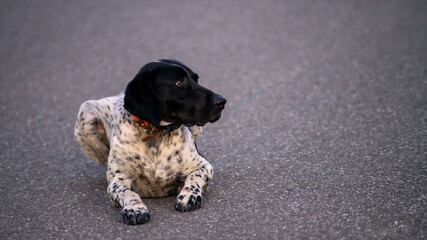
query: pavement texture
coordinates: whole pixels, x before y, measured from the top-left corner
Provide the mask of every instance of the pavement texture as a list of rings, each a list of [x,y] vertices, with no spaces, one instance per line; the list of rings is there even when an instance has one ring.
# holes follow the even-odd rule
[[[423,1],[222,1],[35,1],[0,1],[0,124],[0,239],[427,239],[427,159],[427,3]],[[208,126],[198,145],[200,150],[214,166],[215,175],[209,192],[205,194],[203,209],[182,214],[173,208],[174,197],[146,200],[152,219],[147,225],[129,226],[122,223],[120,210],[109,206],[105,169],[85,157],[73,139],[73,129],[79,105],[84,101],[114,95],[122,91],[143,64],[162,58],[175,58],[185,63],[199,73],[201,83],[226,97],[228,102],[221,121]]]

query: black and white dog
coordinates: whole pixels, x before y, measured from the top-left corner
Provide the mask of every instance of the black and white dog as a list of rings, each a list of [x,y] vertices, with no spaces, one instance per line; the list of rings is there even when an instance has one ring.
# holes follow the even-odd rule
[[[116,96],[104,98],[99,100],[89,100],[82,104],[79,111],[74,134],[76,140],[86,155],[93,160],[108,167],[107,171],[108,191],[111,197],[111,202],[114,206],[123,207],[123,221],[128,224],[139,224],[147,222],[150,218],[147,207],[140,198],[145,197],[155,198],[178,194],[174,207],[180,211],[191,211],[201,207],[202,195],[213,175],[213,170],[210,164],[197,150],[196,141],[204,125],[209,122],[214,122],[219,119],[226,103],[225,98],[205,88],[198,84],[198,75],[185,65],[175,60],[160,60],[145,65],[128,85],[125,91]]]

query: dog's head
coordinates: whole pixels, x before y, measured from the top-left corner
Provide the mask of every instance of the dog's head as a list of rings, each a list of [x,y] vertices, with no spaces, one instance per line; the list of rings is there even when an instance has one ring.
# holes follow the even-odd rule
[[[175,60],[160,60],[157,62],[152,62],[145,65],[128,85],[125,92],[124,105],[126,110],[137,117],[145,120],[158,127],[161,121],[172,123],[180,123],[187,126],[198,125],[204,125],[208,122],[214,122],[219,119],[226,102],[225,98],[198,84],[198,75],[182,63]]]

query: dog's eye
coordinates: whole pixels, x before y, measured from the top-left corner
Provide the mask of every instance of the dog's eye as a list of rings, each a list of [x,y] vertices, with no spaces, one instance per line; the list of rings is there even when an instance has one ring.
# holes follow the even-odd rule
[[[180,80],[175,83],[177,87],[178,86],[182,86],[184,83],[184,81]]]

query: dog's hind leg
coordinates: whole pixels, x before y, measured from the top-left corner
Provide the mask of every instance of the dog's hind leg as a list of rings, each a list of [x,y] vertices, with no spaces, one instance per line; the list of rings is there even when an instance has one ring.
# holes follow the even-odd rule
[[[80,146],[84,154],[88,157],[94,161],[106,166],[108,162],[108,158],[110,147],[108,136],[109,125],[105,126],[106,124],[110,124],[110,119],[102,119],[100,115],[100,108],[105,107],[105,106],[100,105],[98,101],[87,101],[81,105],[78,115],[78,118],[75,127],[74,135],[76,140]]]

